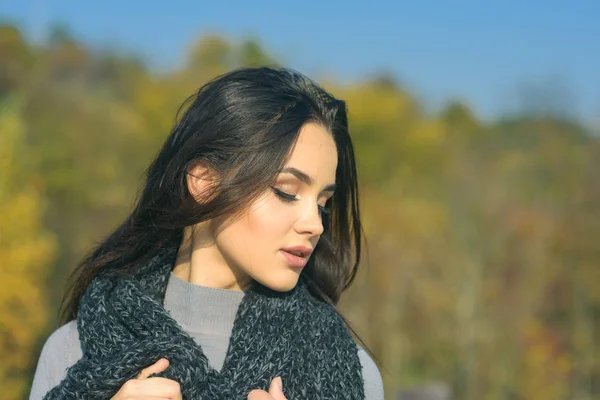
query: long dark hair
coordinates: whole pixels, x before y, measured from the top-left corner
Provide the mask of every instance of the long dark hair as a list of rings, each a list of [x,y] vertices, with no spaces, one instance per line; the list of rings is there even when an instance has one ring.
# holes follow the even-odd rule
[[[166,241],[180,240],[184,228],[216,217],[240,212],[273,184],[299,134],[300,129],[306,122],[316,122],[327,128],[335,140],[338,156],[335,193],[326,206],[330,209],[330,215],[323,220],[324,230],[309,262],[302,273],[312,294],[335,307],[341,294],[353,281],[360,262],[362,229],[360,221],[357,177],[353,147],[348,128],[346,103],[334,97],[308,78],[292,70],[263,67],[238,69],[218,77],[204,85],[181,106],[179,114],[186,109],[147,171],[145,187],[139,195],[131,214],[121,225],[90,252],[71,274],[63,302],[61,317],[63,323],[76,318],[80,298],[94,276],[103,271],[116,270],[123,275],[132,272],[153,256]],[[186,173],[197,162],[205,163],[218,173],[209,201],[199,204],[188,191]]]

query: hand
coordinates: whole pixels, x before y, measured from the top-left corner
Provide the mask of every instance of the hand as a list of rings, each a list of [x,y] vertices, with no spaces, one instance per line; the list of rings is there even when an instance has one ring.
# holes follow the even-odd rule
[[[157,362],[141,371],[136,378],[126,381],[120,389],[110,400],[124,400],[147,399],[176,400],[182,400],[179,382],[161,377],[147,378],[152,374],[164,371],[169,365],[169,361],[165,358],[160,358]]]
[[[283,393],[282,388],[282,381],[281,377],[277,377],[272,380],[270,385],[268,393],[263,390],[256,389],[251,391],[248,396],[248,400],[287,400]]]

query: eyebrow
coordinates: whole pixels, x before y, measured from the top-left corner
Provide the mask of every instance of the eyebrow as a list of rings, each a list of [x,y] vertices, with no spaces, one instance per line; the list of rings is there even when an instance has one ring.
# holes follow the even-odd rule
[[[309,176],[305,173],[293,167],[286,167],[281,170],[280,173],[289,173],[295,176],[296,178],[310,186],[311,185],[313,184],[314,180]],[[337,184],[330,184],[325,187],[323,191],[331,191],[331,192],[335,191],[336,185]]]

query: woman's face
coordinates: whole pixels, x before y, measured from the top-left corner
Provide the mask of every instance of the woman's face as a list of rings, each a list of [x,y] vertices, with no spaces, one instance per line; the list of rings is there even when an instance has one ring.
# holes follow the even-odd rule
[[[230,271],[225,268],[211,270],[234,275],[239,287],[244,288],[252,279],[276,291],[289,291],[295,286],[303,268],[292,264],[282,249],[297,246],[304,246],[310,249],[314,249],[323,231],[322,218],[328,218],[321,210],[333,194],[337,165],[337,151],[333,137],[321,124],[307,123],[302,128],[295,146],[287,163],[279,174],[273,187],[269,189],[254,202],[243,216],[231,221],[227,220],[222,222],[217,219],[211,221],[215,248]]]

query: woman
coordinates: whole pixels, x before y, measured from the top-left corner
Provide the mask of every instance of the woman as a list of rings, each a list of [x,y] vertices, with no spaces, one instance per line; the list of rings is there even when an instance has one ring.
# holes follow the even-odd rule
[[[287,69],[262,68],[237,69],[206,84],[198,91],[147,172],[147,182],[131,215],[82,262],[71,276],[63,321],[69,321],[50,336],[42,349],[30,398],[195,399],[312,399],[327,398],[384,399],[380,373],[370,357],[353,340],[335,305],[356,274],[360,256],[361,232],[355,162],[348,127],[345,103],[331,96],[308,78]]]

